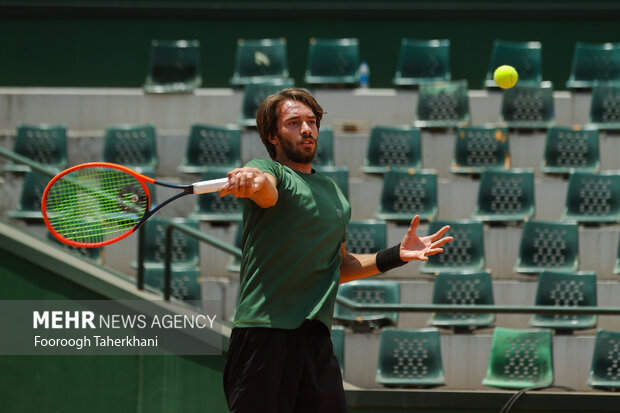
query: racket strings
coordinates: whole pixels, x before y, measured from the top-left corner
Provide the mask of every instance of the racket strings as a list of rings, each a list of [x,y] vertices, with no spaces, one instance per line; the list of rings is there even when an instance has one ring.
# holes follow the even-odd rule
[[[92,244],[100,243],[108,241],[126,233],[133,228],[146,212],[149,206],[149,197],[141,182],[130,174],[116,169],[103,167],[90,167],[73,171],[59,178],[48,190],[46,201],[46,212],[51,227],[61,236],[73,242]]]

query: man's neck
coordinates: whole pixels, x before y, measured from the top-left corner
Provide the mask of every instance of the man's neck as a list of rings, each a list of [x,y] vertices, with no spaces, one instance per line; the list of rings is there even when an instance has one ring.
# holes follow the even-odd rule
[[[276,158],[275,160],[283,165],[284,165],[298,172],[309,174],[312,173],[312,163],[299,163],[292,161],[288,159],[282,159]]]

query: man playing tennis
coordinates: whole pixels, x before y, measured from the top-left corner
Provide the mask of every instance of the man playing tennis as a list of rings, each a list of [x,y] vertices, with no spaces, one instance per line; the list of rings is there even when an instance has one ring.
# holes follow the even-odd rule
[[[243,199],[243,227],[240,293],[224,373],[224,387],[230,412],[310,412],[314,413],[346,412],[347,408],[339,365],[333,353],[330,332],[338,284],[384,272],[413,260],[426,261],[428,256],[442,252],[441,246],[453,238],[443,236],[450,227],[445,227],[431,236],[419,237],[415,234],[420,218],[415,217],[400,244],[373,254],[350,254],[345,249],[345,231],[351,215],[350,206],[340,189],[331,179],[313,170],[312,166],[323,109],[309,93],[301,89],[288,88],[266,98],[258,108],[257,123],[258,131],[271,159],[256,159],[228,173],[229,182],[220,188],[220,197],[229,194]]]

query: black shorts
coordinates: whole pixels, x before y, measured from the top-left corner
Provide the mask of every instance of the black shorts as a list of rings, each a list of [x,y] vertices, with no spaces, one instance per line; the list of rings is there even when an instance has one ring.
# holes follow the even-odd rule
[[[263,413],[290,413],[294,412],[323,413],[338,413],[347,412],[347,408],[339,364],[334,354],[329,330],[322,322],[312,320],[304,322],[299,328],[291,330],[268,328],[235,328],[232,333],[224,373],[224,389],[230,411],[234,413],[258,412]]]

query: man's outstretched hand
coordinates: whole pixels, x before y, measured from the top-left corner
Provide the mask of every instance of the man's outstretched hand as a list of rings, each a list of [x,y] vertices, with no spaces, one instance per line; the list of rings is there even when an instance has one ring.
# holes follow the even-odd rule
[[[442,246],[446,243],[452,241],[453,237],[450,236],[442,237],[450,228],[450,226],[445,226],[433,234],[427,236],[419,237],[416,233],[420,220],[420,216],[416,215],[411,222],[409,229],[401,242],[400,251],[400,256],[401,260],[406,262],[414,260],[424,261],[428,261],[428,256],[437,254],[443,252]]]

